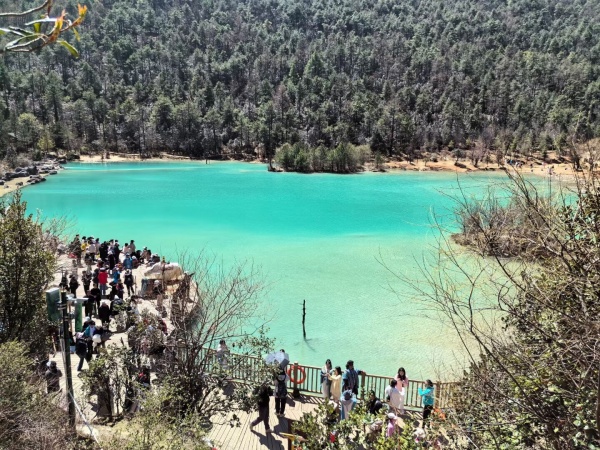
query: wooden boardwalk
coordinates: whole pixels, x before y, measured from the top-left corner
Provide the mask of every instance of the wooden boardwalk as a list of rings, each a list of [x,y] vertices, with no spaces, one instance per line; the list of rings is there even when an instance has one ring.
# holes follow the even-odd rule
[[[299,399],[293,399],[288,395],[285,417],[281,418],[275,415],[274,404],[274,398],[271,398],[269,424],[274,433],[266,434],[264,424],[260,423],[251,431],[250,424],[258,415],[257,411],[251,414],[237,413],[241,422],[239,427],[233,427],[226,423],[224,424],[215,423],[213,428],[209,434],[209,438],[218,450],[237,450],[272,449],[283,450],[288,448],[288,440],[279,434],[288,431],[288,419],[299,420],[304,413],[309,413],[315,410],[320,401],[317,397],[303,396]]]
[[[239,411],[234,412],[240,419],[239,426],[231,426],[227,418],[215,418],[208,437],[217,449],[221,450],[288,449],[288,440],[280,434],[290,432],[288,425],[288,419],[299,420],[304,414],[313,412],[321,402],[321,398],[317,395],[302,395],[298,400],[288,396],[285,413],[285,417],[276,417],[274,407],[274,398],[271,398],[269,424],[274,433],[266,434],[263,422],[259,423],[254,429],[250,429],[250,423],[258,416],[257,411],[250,414]],[[99,440],[101,446],[102,441],[110,437],[111,429],[107,427],[95,424],[97,405],[83,396],[82,381],[76,368],[80,358],[72,353],[71,357],[72,377],[76,401],[79,408],[77,415],[77,427],[80,432],[87,435],[91,434]],[[67,403],[66,394],[66,376],[62,353],[59,348],[55,355],[50,355],[50,361],[57,361],[57,366],[64,373],[59,383],[62,389],[60,402],[66,408]],[[114,333],[106,344],[109,347],[127,345],[127,333]],[[156,300],[145,300],[138,303],[139,311],[146,309],[157,315]],[[316,379],[317,373],[320,369],[306,366],[306,371],[313,371],[308,374],[310,379]],[[382,382],[380,388],[387,384],[388,378],[372,376],[374,380]],[[143,268],[133,270],[136,276],[141,280]],[[60,273],[56,274],[54,287],[60,282]],[[171,328],[170,320],[166,319],[168,328]],[[83,369],[87,370],[88,364],[84,362]],[[71,269],[63,259],[63,265]],[[80,268],[77,273],[82,273]]]

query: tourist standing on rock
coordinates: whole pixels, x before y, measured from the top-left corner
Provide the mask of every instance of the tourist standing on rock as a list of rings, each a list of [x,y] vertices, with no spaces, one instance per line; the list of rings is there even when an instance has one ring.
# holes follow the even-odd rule
[[[342,378],[343,382],[343,391],[350,390],[356,395],[358,395],[359,385],[359,375],[366,375],[366,372],[354,368],[354,360],[349,360],[346,365],[346,369],[344,373]]]
[[[341,392],[342,370],[340,366],[336,366],[334,372],[327,377],[331,382],[330,389],[330,393],[332,398],[336,404],[340,401],[341,396]]]
[[[409,381],[406,375],[406,370],[402,367],[400,367],[397,373],[394,378],[396,379],[397,383],[397,387],[401,394],[400,414],[404,414],[405,412],[404,407],[406,396],[408,392],[408,387]]]
[[[55,361],[50,361],[48,369],[45,373],[45,377],[47,384],[47,388],[48,394],[54,393],[60,391],[60,387],[59,380],[62,376],[62,372],[58,369]]]
[[[326,401],[330,398],[330,389],[331,381],[328,376],[332,371],[332,364],[330,359],[327,359],[324,366],[321,369],[320,379],[323,396]]]
[[[434,403],[434,386],[431,380],[427,379],[425,383],[425,388],[419,388],[418,391],[419,395],[422,396],[423,406],[424,406],[423,413],[423,424],[424,426],[432,412]]]
[[[251,429],[255,427],[259,422],[264,422],[265,430],[266,433],[273,433],[269,426],[269,410],[270,396],[273,395],[273,391],[269,384],[262,384],[260,387],[256,388],[255,393],[256,401],[258,409],[258,416],[255,420],[251,422],[250,427]]]
[[[275,400],[275,411],[277,416],[283,417],[285,412],[285,408],[288,394],[286,382],[287,376],[285,370],[280,368],[274,379],[275,390],[274,394]]]

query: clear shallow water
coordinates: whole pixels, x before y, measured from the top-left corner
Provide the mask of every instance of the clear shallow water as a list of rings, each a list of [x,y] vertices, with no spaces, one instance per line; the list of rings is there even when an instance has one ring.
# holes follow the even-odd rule
[[[401,291],[405,290],[377,260],[382,259],[399,273],[417,275],[415,259],[433,250],[435,231],[431,228],[433,210],[448,222],[452,202],[446,195],[458,188],[457,175],[448,173],[420,173],[339,175],[321,174],[268,173],[264,166],[239,163],[173,163],[152,163],[72,164],[60,174],[22,192],[31,210],[40,209],[45,216],[67,215],[75,219],[77,232],[107,239],[136,240],[136,244],[174,257],[179,249],[204,249],[223,258],[226,264],[248,259],[261,267],[270,288],[264,298],[266,315],[275,318],[269,323],[270,333],[290,353],[291,359],[307,364],[320,365],[328,358],[343,367],[347,359],[354,359],[358,367],[375,374],[393,374],[401,364],[413,378],[437,377],[435,368],[445,364],[456,365],[460,346],[452,331],[425,317],[408,295],[397,295],[389,291],[390,283]],[[477,174],[459,176],[462,187],[476,192],[501,176]],[[307,342],[302,339],[301,304],[304,298],[307,302]]]

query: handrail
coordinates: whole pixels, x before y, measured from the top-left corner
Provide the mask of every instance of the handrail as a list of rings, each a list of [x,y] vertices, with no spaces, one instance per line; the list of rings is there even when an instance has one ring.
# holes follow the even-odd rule
[[[259,370],[254,370],[261,362],[260,358],[254,356],[228,353],[229,376],[236,381],[246,381],[261,382],[265,380],[258,379]],[[298,387],[300,393],[322,395],[321,376],[321,367],[298,364],[298,367],[304,370],[306,376],[303,382],[297,385],[288,380],[288,388]],[[360,378],[359,395],[362,395],[363,387],[365,393],[371,390],[375,391],[376,396],[385,401],[385,390],[393,377],[377,375],[363,374]],[[457,383],[453,382],[438,382],[434,383],[435,388],[434,393],[435,407],[443,409],[450,408]],[[408,408],[421,408],[423,403],[417,389],[425,387],[425,381],[409,379],[408,388],[406,389],[404,406]],[[217,352],[212,349],[207,349],[209,353],[208,367],[219,367]]]

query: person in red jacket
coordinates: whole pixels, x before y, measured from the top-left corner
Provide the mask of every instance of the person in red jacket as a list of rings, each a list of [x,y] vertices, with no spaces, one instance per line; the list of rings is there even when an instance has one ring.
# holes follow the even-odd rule
[[[108,274],[105,268],[101,268],[98,275],[99,286],[101,293],[103,297],[106,295],[107,284],[108,278]]]

